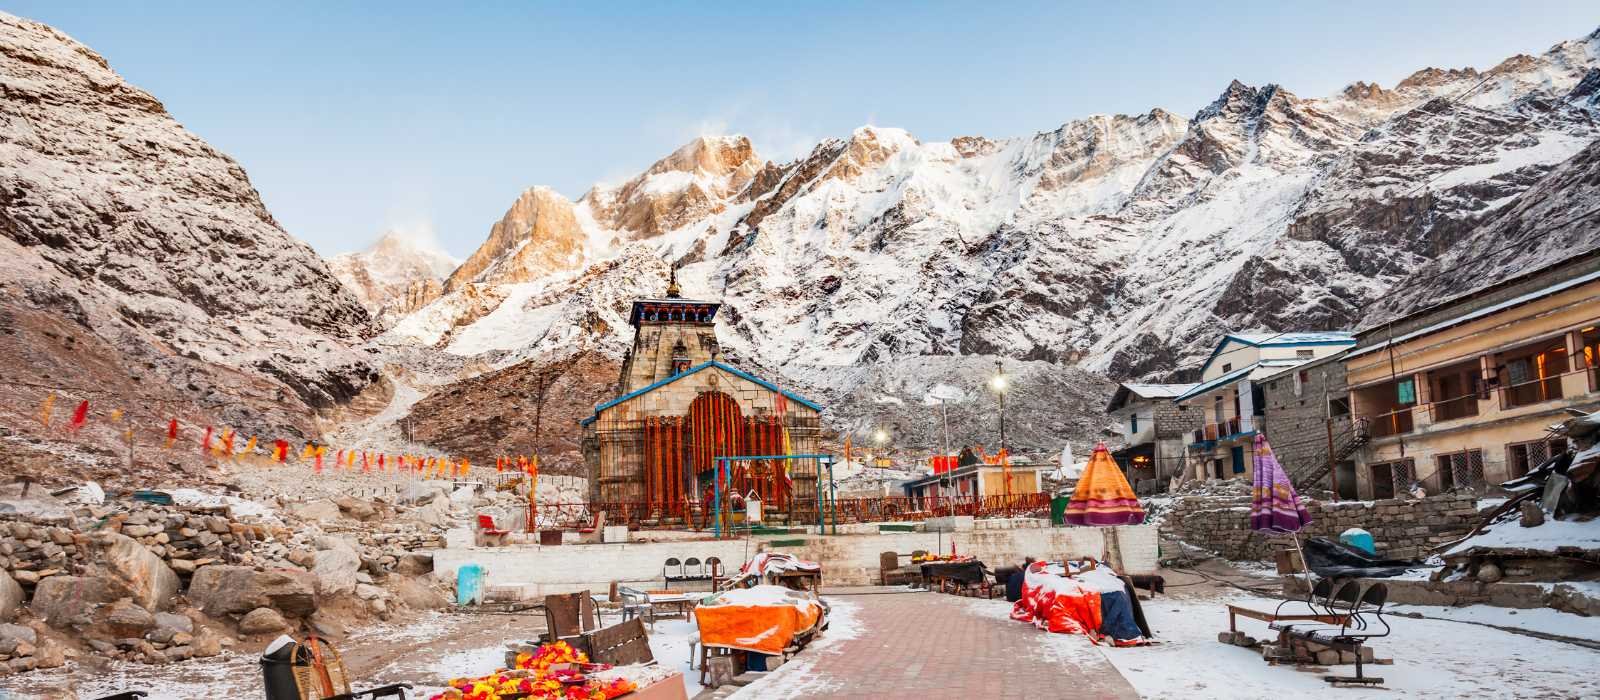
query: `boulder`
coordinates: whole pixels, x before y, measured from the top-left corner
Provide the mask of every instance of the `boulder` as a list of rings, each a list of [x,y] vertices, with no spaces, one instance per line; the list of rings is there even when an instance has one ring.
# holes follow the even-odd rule
[[[330,549],[317,552],[312,572],[316,579],[316,591],[323,595],[331,595],[354,592],[358,583],[357,576],[361,563],[360,558],[353,552],[342,549]]]
[[[0,622],[9,622],[15,619],[16,613],[25,601],[24,592],[21,587],[7,572],[0,570]]]
[[[92,542],[97,548],[99,565],[126,588],[127,592],[139,606],[152,611],[169,610],[180,583],[176,573],[161,559],[132,538],[114,533],[101,533],[94,536]]]
[[[155,618],[149,611],[129,599],[124,598],[102,608],[99,612],[100,624],[97,630],[118,637],[142,637],[156,626]]]
[[[313,539],[313,544],[316,550],[322,551],[324,550],[341,549],[355,553],[359,553],[359,545],[349,537],[329,535],[319,535]]]
[[[200,633],[196,635],[190,647],[193,656],[199,658],[213,657],[219,655],[222,649],[220,637],[209,629],[202,629]]]
[[[169,629],[175,632],[189,633],[193,633],[194,627],[192,619],[185,615],[163,612],[158,612],[153,616],[158,627]]]
[[[334,501],[327,499],[318,499],[289,505],[288,509],[290,513],[304,520],[317,521],[330,521],[340,519],[341,511],[339,507]]]
[[[455,519],[450,512],[450,505],[447,499],[440,498],[432,501],[422,506],[412,509],[406,513],[406,518],[412,521],[436,527],[448,527],[453,524]]]
[[[373,600],[385,597],[386,593],[383,589],[376,586],[364,583],[358,583],[355,588],[355,592],[358,598],[365,600]]]
[[[411,552],[400,557],[395,567],[395,572],[406,576],[419,576],[433,572],[433,555],[429,553]]]
[[[42,579],[35,589],[30,608],[34,616],[55,627],[66,627],[92,624],[98,606],[117,600],[121,587],[102,577],[58,575]]]
[[[0,624],[0,641],[25,642],[29,644],[38,644],[37,632],[32,628],[24,625],[10,624]]]
[[[261,607],[270,607],[296,617],[308,615],[317,609],[317,579],[313,574],[293,569],[276,569],[257,571],[249,567],[224,565],[207,565],[196,570],[187,597],[209,615],[242,614]]]
[[[244,634],[255,635],[281,632],[288,629],[288,624],[282,616],[275,610],[263,607],[253,610],[245,615],[239,622],[239,633]]]
[[[443,481],[424,481],[407,484],[401,492],[397,500],[400,504],[415,505],[425,504],[442,496],[448,496],[450,483]]]
[[[450,607],[450,601],[447,596],[418,579],[396,578],[391,578],[391,590],[395,598],[406,606],[415,610],[438,610]]]
[[[376,507],[372,503],[346,496],[337,500],[336,504],[343,513],[349,517],[363,521],[370,520],[377,516],[378,512]]]

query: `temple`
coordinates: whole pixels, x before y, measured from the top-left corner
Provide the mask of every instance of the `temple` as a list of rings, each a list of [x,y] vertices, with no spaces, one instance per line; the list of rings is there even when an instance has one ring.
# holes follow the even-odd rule
[[[721,304],[683,298],[674,279],[664,298],[636,300],[628,318],[635,331],[634,342],[623,363],[619,380],[620,396],[597,406],[593,415],[583,420],[583,452],[588,472],[591,509],[608,511],[608,518],[642,524],[699,526],[705,521],[715,492],[760,498],[768,522],[813,522],[817,514],[819,465],[815,459],[734,461],[728,479],[716,489],[713,475],[718,457],[803,455],[818,453],[820,405],[721,361],[713,323]]]

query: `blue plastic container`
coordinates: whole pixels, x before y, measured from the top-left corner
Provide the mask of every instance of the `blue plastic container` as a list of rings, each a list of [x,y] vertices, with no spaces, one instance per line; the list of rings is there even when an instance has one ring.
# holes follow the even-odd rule
[[[1345,544],[1362,550],[1370,554],[1376,555],[1374,539],[1370,532],[1360,528],[1349,528],[1340,535],[1340,541]]]
[[[457,604],[464,606],[482,603],[483,595],[483,571],[481,565],[471,564],[466,564],[458,567],[457,588]]]

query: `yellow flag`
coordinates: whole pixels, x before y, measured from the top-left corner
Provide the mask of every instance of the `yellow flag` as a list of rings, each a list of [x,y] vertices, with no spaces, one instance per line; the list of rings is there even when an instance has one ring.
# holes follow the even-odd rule
[[[123,415],[123,410],[119,408],[112,411],[110,415],[110,421],[115,422],[120,421]]]
[[[50,424],[51,416],[55,399],[55,395],[51,392],[43,401],[40,412],[40,420],[44,427],[48,428]]]

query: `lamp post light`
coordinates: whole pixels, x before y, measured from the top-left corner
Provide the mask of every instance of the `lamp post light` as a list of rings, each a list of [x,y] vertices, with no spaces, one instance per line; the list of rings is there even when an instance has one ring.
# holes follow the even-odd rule
[[[1009,502],[1012,492],[1012,483],[1007,446],[1005,423],[1005,398],[1009,385],[1009,380],[1003,369],[1002,361],[996,359],[996,373],[991,380],[991,386],[998,396],[999,406],[1000,450],[1005,496]]]
[[[884,451],[889,439],[889,434],[884,428],[877,428],[873,434],[873,440],[877,447],[878,455],[878,461],[882,460]]]
[[[996,372],[990,383],[993,390],[997,393],[999,402],[999,424],[1001,449],[1003,450],[1007,448],[1005,417],[1005,397],[1009,387],[1009,378],[1004,372],[1001,361],[996,360]]]

